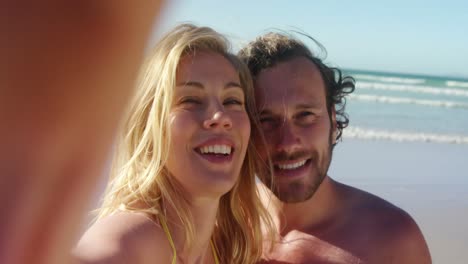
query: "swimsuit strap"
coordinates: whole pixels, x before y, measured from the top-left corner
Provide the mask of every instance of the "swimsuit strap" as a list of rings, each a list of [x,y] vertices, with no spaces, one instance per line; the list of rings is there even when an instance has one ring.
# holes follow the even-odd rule
[[[175,245],[174,243],[170,232],[164,217],[160,214],[158,214],[159,220],[164,231],[168,239],[170,245],[173,252],[172,264],[176,264],[177,260],[177,255]],[[216,248],[211,239],[210,242],[210,243],[215,264],[219,264],[219,260],[217,255]]]
[[[173,253],[172,264],[176,264],[177,259],[177,255],[175,245],[172,238],[171,234],[169,230],[166,222],[164,217],[160,214],[158,214],[159,220],[162,227],[167,237]]]
[[[212,240],[210,240],[211,248],[212,248],[212,252],[215,263],[215,264],[219,264],[218,256],[217,255],[216,248]]]

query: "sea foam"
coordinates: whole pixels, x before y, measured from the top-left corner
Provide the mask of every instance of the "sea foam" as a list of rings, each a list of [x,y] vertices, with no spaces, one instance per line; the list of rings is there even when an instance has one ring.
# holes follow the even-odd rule
[[[461,135],[442,134],[424,133],[412,132],[398,131],[380,130],[363,128],[359,127],[351,127],[351,126],[343,130],[343,138],[351,138],[369,140],[387,140],[399,142],[428,142],[439,143],[462,144],[468,144],[468,137]]]
[[[457,96],[468,97],[468,90],[463,89],[445,88],[441,88],[430,86],[421,86],[398,84],[392,84],[380,83],[361,81],[357,81],[356,85],[358,89],[364,89],[383,90],[394,91],[407,92],[429,94],[440,95]]]
[[[456,87],[461,87],[468,88],[468,82],[456,81],[446,81],[446,85],[451,87],[455,86]]]
[[[468,109],[468,103],[458,102],[453,101],[433,100],[418,99],[403,97],[398,97],[382,96],[366,94],[351,94],[347,97],[351,100],[372,102],[394,104],[406,104],[419,105],[433,107],[455,108]]]
[[[417,78],[405,78],[393,77],[383,76],[363,74],[352,74],[352,76],[358,80],[366,80],[382,82],[393,83],[415,84],[422,84],[426,82],[426,80],[425,79]]]

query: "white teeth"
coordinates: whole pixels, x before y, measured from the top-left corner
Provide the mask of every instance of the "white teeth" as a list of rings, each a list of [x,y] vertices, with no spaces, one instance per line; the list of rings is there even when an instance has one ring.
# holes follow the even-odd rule
[[[222,146],[218,145],[215,145],[214,148],[214,153],[223,153],[224,154],[222,151]]]
[[[200,152],[203,154],[211,153],[214,154],[221,154],[230,155],[232,150],[231,146],[225,145],[213,145],[209,146],[205,146],[200,148]]]
[[[305,160],[291,164],[282,164],[284,165],[277,164],[278,168],[285,170],[290,170],[298,168],[302,166],[306,163],[306,160]]]

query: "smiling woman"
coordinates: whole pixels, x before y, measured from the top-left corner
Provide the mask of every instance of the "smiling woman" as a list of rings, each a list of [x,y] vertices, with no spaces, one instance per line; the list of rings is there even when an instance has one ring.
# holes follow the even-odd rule
[[[215,196],[224,194],[232,188],[238,178],[247,148],[250,134],[250,123],[244,103],[245,95],[239,80],[239,75],[228,60],[219,53],[203,51],[184,56],[179,65],[176,79],[178,84],[175,89],[174,103],[169,114],[170,133],[174,143],[170,149],[166,166],[170,174],[174,176],[183,187],[187,191],[192,195],[207,195],[210,191]]]
[[[269,216],[259,201],[254,174],[258,160],[250,134],[258,131],[258,124],[254,116],[254,108],[252,81],[246,66],[229,53],[227,40],[221,35],[209,28],[184,24],[175,28],[158,43],[143,67],[139,79],[137,93],[132,102],[118,140],[111,177],[100,212],[99,218],[83,236],[74,252],[78,258],[89,263],[128,263],[157,263],[177,263],[255,263],[262,255],[262,236],[261,225],[270,226]]]

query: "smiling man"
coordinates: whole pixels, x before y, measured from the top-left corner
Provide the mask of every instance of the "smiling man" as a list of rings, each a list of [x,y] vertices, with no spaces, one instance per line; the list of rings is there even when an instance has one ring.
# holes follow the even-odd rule
[[[267,185],[259,184],[265,203],[269,203],[274,221],[280,237],[270,252],[265,255],[265,263],[431,263],[430,255],[422,233],[413,219],[403,210],[376,196],[333,180],[327,173],[331,162],[333,149],[348,123],[348,118],[344,111],[345,96],[354,91],[354,80],[349,77],[343,77],[339,69],[328,67],[301,42],[292,37],[276,33],[269,33],[256,39],[240,51],[239,55],[247,64],[254,78],[258,111],[266,142],[266,146],[257,146],[265,161],[271,160],[274,169],[262,172],[263,180]]]

